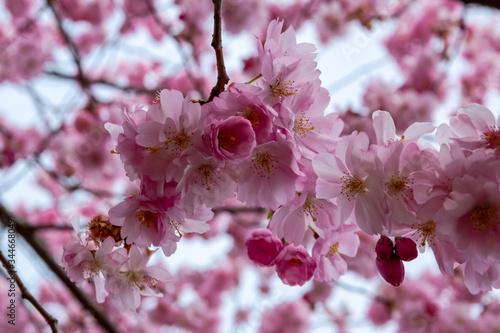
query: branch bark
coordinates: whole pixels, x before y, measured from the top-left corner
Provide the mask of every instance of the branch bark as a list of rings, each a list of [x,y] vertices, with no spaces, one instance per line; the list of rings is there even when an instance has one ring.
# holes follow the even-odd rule
[[[51,329],[53,333],[58,333],[57,326],[57,320],[49,314],[30,292],[29,292],[24,284],[17,274],[16,271],[11,269],[8,259],[4,255],[0,250],[0,260],[10,276],[14,278],[16,282],[19,287],[21,294],[21,298],[26,300],[30,302],[44,318],[48,324]]]
[[[497,0],[454,0],[456,1],[464,3],[466,5],[473,4],[487,6],[493,8],[500,9],[500,2]]]
[[[212,41],[211,45],[215,51],[217,67],[217,71],[218,75],[216,85],[212,89],[209,97],[207,101],[200,103],[202,104],[210,102],[222,92],[224,91],[226,85],[229,81],[228,75],[226,71],[223,54],[222,41],[222,20],[221,16],[222,0],[213,0],[214,8],[214,32]]]
[[[79,288],[69,279],[66,273],[54,259],[52,254],[47,250],[45,246],[40,243],[38,239],[33,233],[33,228],[31,224],[19,218],[17,218],[12,214],[0,203],[0,221],[7,227],[9,224],[9,220],[14,220],[16,224],[15,223],[16,232],[21,235],[53,272],[66,286],[83,307],[90,312],[100,326],[106,331],[110,333],[119,333],[114,324],[109,320],[101,309]]]

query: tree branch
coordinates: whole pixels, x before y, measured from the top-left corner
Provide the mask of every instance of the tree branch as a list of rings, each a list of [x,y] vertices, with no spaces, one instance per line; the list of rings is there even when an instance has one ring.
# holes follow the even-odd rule
[[[152,0],[147,0],[145,1],[149,11],[157,25],[161,28],[166,35],[171,36],[176,43],[179,53],[183,59],[184,65],[187,65],[188,58],[184,51],[182,47],[181,40],[178,35],[173,35],[170,30],[170,27],[162,21],[156,9]],[[197,90],[204,100],[205,96],[203,90],[199,80],[194,77],[191,72],[186,67],[186,74],[196,90]]]
[[[21,298],[26,300],[30,302],[44,318],[53,332],[55,333],[59,331],[57,331],[57,325],[58,321],[47,312],[43,307],[27,289],[22,281],[17,274],[16,271],[8,267],[13,267],[9,263],[8,259],[7,259],[0,250],[0,260],[2,264],[7,271],[8,275],[14,278],[21,292]]]
[[[211,45],[215,50],[217,66],[217,70],[218,76],[216,85],[212,89],[209,97],[207,101],[200,103],[202,104],[210,102],[222,92],[224,91],[225,85],[229,82],[229,78],[225,67],[222,46],[222,31],[221,14],[222,0],[213,0],[214,6],[214,32],[212,41]]]
[[[78,81],[83,89],[88,89],[88,81],[85,76],[83,70],[81,63],[80,56],[78,49],[76,45],[66,31],[63,26],[63,19],[60,15],[55,5],[56,1],[54,0],[47,0],[47,3],[51,10],[56,20],[58,29],[63,39],[67,45],[72,55],[74,61],[77,68]]]
[[[108,81],[102,78],[100,79],[87,79],[86,77],[86,81],[89,85],[100,84],[105,85],[125,92],[130,91],[137,93],[152,94],[156,93],[157,89],[148,89],[142,86],[122,86],[117,84],[113,82]],[[78,81],[80,79],[72,75],[69,75],[54,71],[46,71],[45,74],[56,77],[69,80],[74,80]]]
[[[21,219],[15,217],[0,203],[0,220],[7,228],[10,219],[16,221],[16,232],[20,234],[54,273],[66,286],[84,308],[88,310],[95,319],[98,324],[106,331],[110,333],[119,333],[114,324],[109,320],[101,309],[79,288],[70,280],[65,272],[54,259],[52,254],[42,245],[32,231],[33,229],[29,223]]]
[[[474,4],[481,5],[493,8],[500,9],[500,2],[497,0],[454,0],[456,1],[464,3],[466,5]]]

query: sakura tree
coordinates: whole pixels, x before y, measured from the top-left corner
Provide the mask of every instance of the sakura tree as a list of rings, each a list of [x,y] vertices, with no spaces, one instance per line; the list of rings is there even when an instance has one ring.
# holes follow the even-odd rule
[[[0,110],[0,181],[1,259],[0,300],[5,315],[0,323],[1,332],[327,332],[396,331],[400,332],[499,331],[500,302],[496,291],[500,286],[500,121],[498,107],[500,39],[497,1],[420,0],[290,1],[228,0],[99,0],[4,0],[0,8]],[[368,44],[376,44],[391,64],[391,70],[368,73],[377,62],[361,64],[333,84],[327,73],[342,70],[370,54]],[[191,257],[202,257],[215,243],[217,256],[202,268],[189,265]],[[404,270],[425,257],[437,266],[407,277]],[[347,106],[336,102],[350,98],[342,88],[360,77],[366,79]],[[363,304],[348,305],[350,298],[364,296]],[[326,68],[317,63],[324,53],[328,59]],[[327,52],[336,46],[338,58]]]

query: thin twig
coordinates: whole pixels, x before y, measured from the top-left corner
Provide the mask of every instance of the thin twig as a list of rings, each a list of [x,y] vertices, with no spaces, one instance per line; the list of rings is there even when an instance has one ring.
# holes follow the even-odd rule
[[[222,23],[221,14],[222,0],[213,0],[214,6],[214,30],[213,37],[211,45],[215,51],[217,67],[217,83],[212,89],[208,100],[204,102],[199,102],[202,104],[210,102],[222,92],[225,90],[225,86],[229,81],[229,77],[226,71],[223,54],[222,39]]]
[[[0,250],[0,260],[2,264],[7,271],[7,274],[14,278],[16,282],[19,287],[21,294],[21,298],[26,300],[31,303],[44,318],[47,323],[51,329],[54,333],[58,332],[57,329],[57,325],[58,321],[48,313],[32,294],[28,291],[26,287],[13,268],[10,264],[8,259],[4,255]]]
[[[183,61],[186,68],[187,68],[188,58],[182,46],[180,37],[175,35],[171,33],[171,30],[169,26],[163,22],[159,15],[156,9],[152,0],[147,0],[145,1],[149,11],[157,25],[161,28],[166,35],[171,36],[176,43],[174,44],[177,46],[179,53],[184,60]],[[190,71],[186,69],[186,73],[189,79],[195,88],[202,97],[203,100],[205,95],[204,96],[203,88],[199,80],[194,77]]]
[[[77,68],[78,81],[83,89],[88,89],[89,86],[88,81],[83,71],[80,58],[81,58],[77,47],[69,35],[66,31],[63,26],[63,20],[55,6],[57,1],[53,0],[47,0],[47,3],[51,10],[56,20],[58,29],[63,39],[67,45],[72,55],[74,61]]]
[[[70,280],[65,272],[54,259],[52,254],[39,242],[37,237],[33,233],[29,223],[19,218],[15,218],[4,206],[0,204],[0,221],[7,227],[9,224],[9,220],[16,220],[16,232],[21,235],[53,272],[66,286],[84,308],[88,310],[95,319],[98,324],[106,331],[110,333],[119,333],[119,331],[116,327],[116,325],[112,323],[100,308],[79,288]]]
[[[35,157],[34,160],[44,172],[46,172],[50,177],[61,185],[70,192],[74,192],[78,190],[82,190],[90,193],[98,197],[112,197],[113,195],[112,193],[104,190],[91,189],[83,186],[79,183],[73,184],[67,184],[62,176],[58,173],[56,171],[50,170],[45,166],[43,165],[38,157]]]

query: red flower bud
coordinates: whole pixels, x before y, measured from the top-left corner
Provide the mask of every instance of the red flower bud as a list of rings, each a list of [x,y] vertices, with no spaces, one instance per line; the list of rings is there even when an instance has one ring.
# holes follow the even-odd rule
[[[403,263],[394,253],[386,260],[382,260],[378,258],[376,260],[376,265],[382,277],[389,283],[395,286],[400,286],[404,279],[405,272]]]
[[[385,236],[381,236],[376,245],[375,249],[377,254],[377,258],[381,260],[386,260],[392,255],[393,251],[393,243],[391,239]]]
[[[398,257],[402,260],[405,261],[410,261],[415,259],[418,255],[417,245],[415,243],[412,239],[404,237],[397,237],[395,241],[395,252]]]

